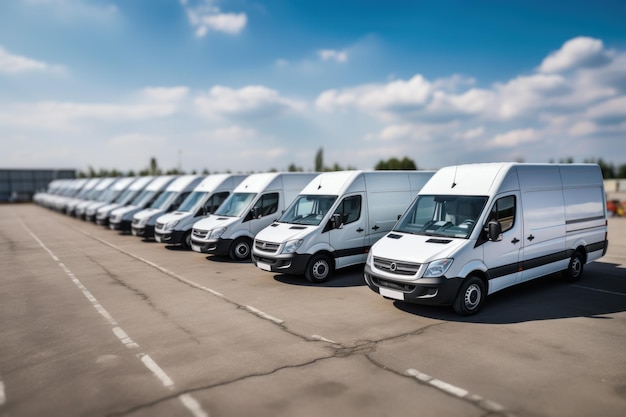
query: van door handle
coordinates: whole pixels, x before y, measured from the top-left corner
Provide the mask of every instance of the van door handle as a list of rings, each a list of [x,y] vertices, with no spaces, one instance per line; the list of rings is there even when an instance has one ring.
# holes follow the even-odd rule
[[[380,227],[376,225],[372,227],[372,230],[378,230]]]
[[[512,241],[511,242],[511,243],[516,244],[519,242],[519,238],[518,240],[515,236]]]
[[[535,238],[532,234],[526,238],[530,241],[531,241]]]
[[[356,229],[357,233],[358,231],[359,233],[364,231],[364,229],[360,228]]]

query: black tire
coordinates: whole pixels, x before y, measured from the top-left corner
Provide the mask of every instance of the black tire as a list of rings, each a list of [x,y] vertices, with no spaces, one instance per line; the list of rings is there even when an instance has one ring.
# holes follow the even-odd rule
[[[326,255],[320,254],[322,255],[316,255],[312,257],[307,266],[305,272],[305,276],[307,280],[313,283],[321,283],[327,281],[332,275],[334,268],[331,258]]]
[[[189,232],[184,233],[181,239],[181,246],[182,248],[187,250],[191,249],[191,230],[187,231]]]
[[[487,294],[484,282],[476,276],[470,276],[464,280],[453,303],[453,308],[456,313],[465,316],[476,314],[482,307],[485,301]]]
[[[578,251],[576,251],[571,258],[567,269],[563,271],[563,277],[566,281],[570,282],[574,282],[579,281],[583,273],[584,267],[584,257],[582,253]]]
[[[232,243],[229,254],[231,259],[237,261],[243,261],[249,259],[251,254],[251,239],[243,237],[238,238]]]

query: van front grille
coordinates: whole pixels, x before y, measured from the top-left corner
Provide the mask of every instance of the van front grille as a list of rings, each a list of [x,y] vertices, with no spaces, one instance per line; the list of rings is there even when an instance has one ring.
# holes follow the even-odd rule
[[[208,231],[206,230],[197,229],[193,229],[192,233],[193,237],[199,238],[200,239],[204,239],[207,237]]]
[[[416,275],[421,265],[417,263],[412,263],[402,262],[384,258],[378,257],[374,257],[373,260],[374,267],[380,270],[394,274],[406,276]]]
[[[256,249],[264,252],[268,252],[275,253],[278,251],[280,244],[272,242],[263,241],[259,240],[255,240],[254,244]]]

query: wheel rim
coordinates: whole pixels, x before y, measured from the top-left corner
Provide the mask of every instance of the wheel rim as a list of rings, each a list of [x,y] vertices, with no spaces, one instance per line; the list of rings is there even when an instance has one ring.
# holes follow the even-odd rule
[[[465,293],[464,301],[465,305],[468,310],[473,310],[478,307],[481,301],[482,297],[482,291],[480,287],[476,284],[471,284],[467,289]]]
[[[578,277],[580,274],[582,270],[582,263],[581,258],[577,256],[572,259],[571,271],[571,275],[574,277]]]
[[[245,242],[241,242],[237,244],[235,248],[235,252],[238,258],[242,259],[247,258],[250,252],[250,250],[248,246]]]
[[[312,268],[312,272],[313,276],[316,280],[320,280],[324,279],[328,276],[329,270],[329,266],[327,262],[323,260],[318,260],[313,264]]]

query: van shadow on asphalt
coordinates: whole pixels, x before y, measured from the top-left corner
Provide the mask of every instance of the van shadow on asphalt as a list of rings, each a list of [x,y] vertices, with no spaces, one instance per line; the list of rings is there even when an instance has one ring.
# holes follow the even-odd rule
[[[502,290],[488,297],[481,311],[474,316],[464,317],[456,314],[450,306],[427,306],[391,300],[396,308],[405,312],[419,316],[448,321],[488,324],[508,324],[532,321],[582,317],[612,320],[608,315],[626,311],[626,271],[621,265],[598,262],[586,265],[584,275],[579,282],[571,283],[564,281],[559,272]]]
[[[274,275],[274,279],[278,282],[291,285],[328,288],[338,288],[362,286],[366,285],[363,276],[363,264],[354,266],[343,268],[335,272],[329,280],[325,282],[317,284],[312,283],[307,280],[304,275],[296,275],[278,274]]]

